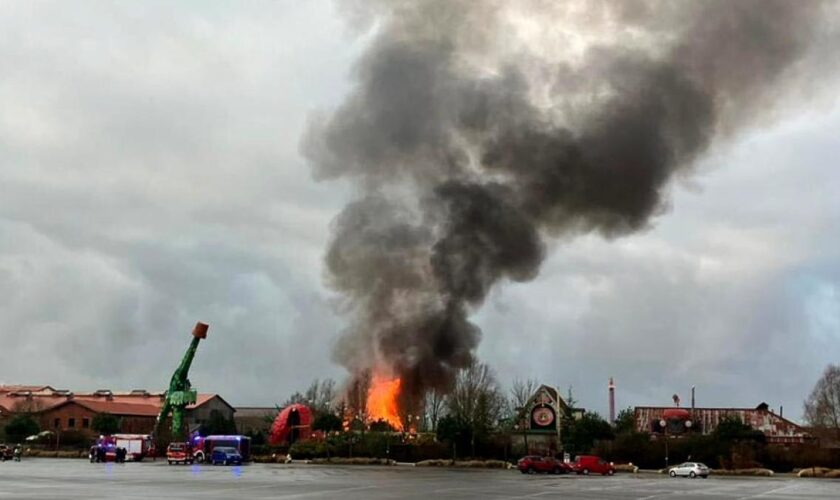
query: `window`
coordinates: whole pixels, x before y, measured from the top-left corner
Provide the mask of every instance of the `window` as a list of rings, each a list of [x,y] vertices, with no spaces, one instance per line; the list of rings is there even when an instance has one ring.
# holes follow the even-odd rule
[[[56,429],[60,427],[60,418],[55,418],[54,421],[54,428],[56,428]]]
[[[83,418],[82,421],[82,427],[86,429],[90,427],[90,419],[88,418]]]
[[[72,418],[72,417],[68,419],[68,427],[70,428],[74,428],[75,426],[75,418]]]

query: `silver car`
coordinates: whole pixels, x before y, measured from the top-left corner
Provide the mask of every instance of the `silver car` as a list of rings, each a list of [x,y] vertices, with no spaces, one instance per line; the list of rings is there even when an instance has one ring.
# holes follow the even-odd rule
[[[710,472],[709,468],[704,463],[690,462],[686,462],[669,469],[669,474],[671,477],[684,476],[694,478],[698,476],[705,478],[707,478]]]

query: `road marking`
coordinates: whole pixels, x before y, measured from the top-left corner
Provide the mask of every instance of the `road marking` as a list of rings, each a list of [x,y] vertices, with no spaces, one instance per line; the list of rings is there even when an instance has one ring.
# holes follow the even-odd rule
[[[769,495],[774,494],[786,489],[796,486],[796,484],[787,484],[787,485],[777,488],[760,493],[743,497],[739,497],[738,500],[745,500],[764,497]]]

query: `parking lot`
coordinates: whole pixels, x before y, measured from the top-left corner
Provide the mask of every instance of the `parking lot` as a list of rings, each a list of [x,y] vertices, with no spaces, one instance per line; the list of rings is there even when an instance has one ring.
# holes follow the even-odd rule
[[[522,475],[515,471],[431,469],[406,466],[389,467],[290,465],[254,464],[240,467],[186,466],[169,466],[164,462],[129,464],[91,464],[83,460],[30,459],[20,463],[0,463],[0,498],[31,499],[143,499],[147,498],[262,499],[330,498],[335,499],[473,499],[554,498],[577,499],[801,499],[837,499],[840,495],[840,481],[785,478],[738,478],[674,479],[651,474],[584,477],[580,476]]]

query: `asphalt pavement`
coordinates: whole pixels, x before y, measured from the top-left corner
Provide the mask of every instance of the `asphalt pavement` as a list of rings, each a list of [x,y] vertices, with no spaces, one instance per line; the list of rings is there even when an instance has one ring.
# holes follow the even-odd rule
[[[670,478],[652,474],[620,474],[613,477],[581,476],[524,475],[512,470],[472,470],[424,468],[408,466],[390,467],[258,464],[228,467],[203,465],[169,466],[165,461],[121,464],[92,464],[84,460],[38,459],[31,458],[19,463],[7,462],[0,464],[0,499],[190,499],[365,499],[511,499],[522,498],[611,499],[779,499],[816,500],[840,498],[840,480],[784,478],[749,478],[711,477],[707,479]]]

